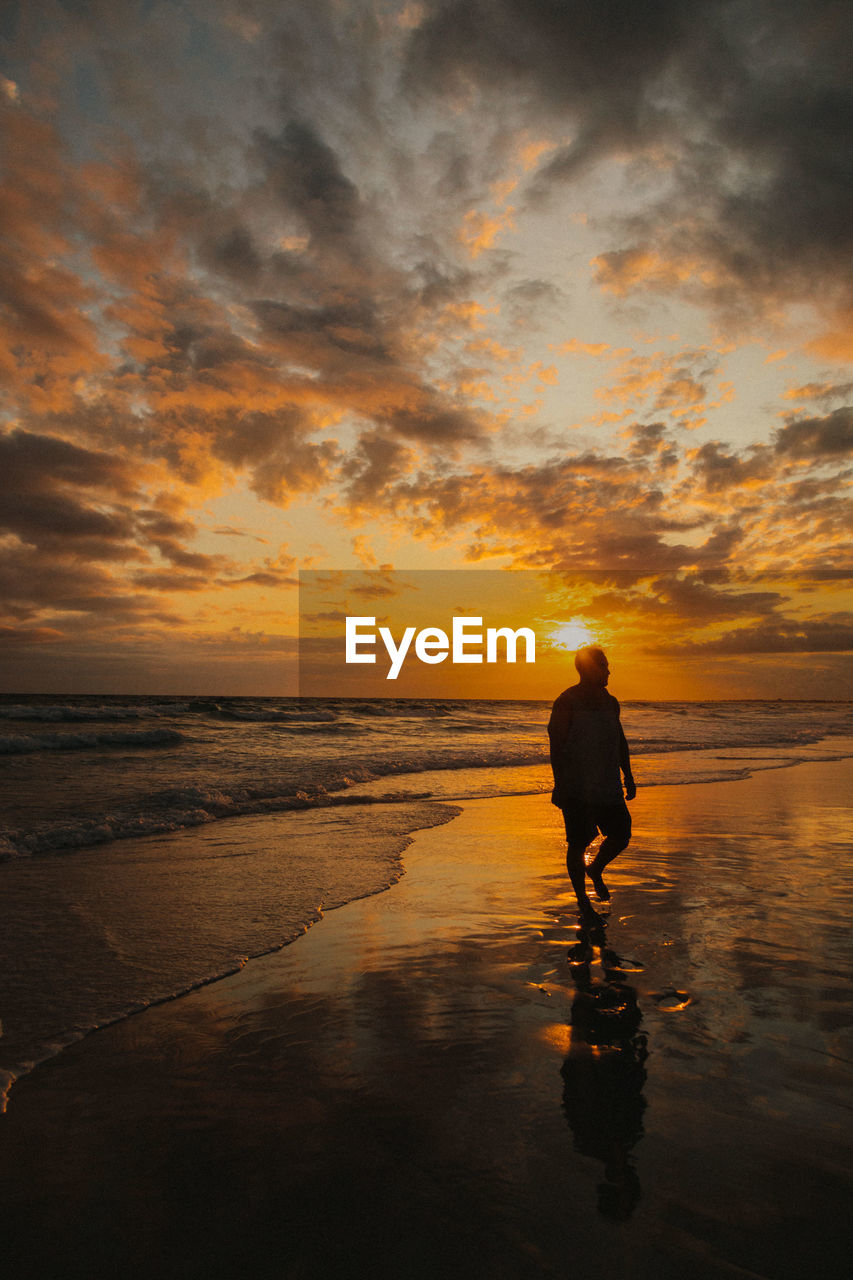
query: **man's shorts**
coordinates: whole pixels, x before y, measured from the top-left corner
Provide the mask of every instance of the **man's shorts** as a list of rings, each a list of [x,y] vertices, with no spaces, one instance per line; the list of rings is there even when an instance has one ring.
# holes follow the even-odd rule
[[[560,807],[564,820],[567,842],[572,846],[586,848],[600,831],[603,836],[622,843],[624,848],[628,843],[631,835],[631,819],[627,804],[623,801],[614,803],[589,803],[581,801],[574,801],[567,807]]]

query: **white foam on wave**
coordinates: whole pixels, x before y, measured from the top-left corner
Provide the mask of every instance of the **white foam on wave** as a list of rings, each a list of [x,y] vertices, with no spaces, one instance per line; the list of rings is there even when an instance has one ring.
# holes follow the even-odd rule
[[[430,792],[416,791],[364,796],[344,793],[330,794],[322,787],[310,792],[301,790],[277,795],[253,796],[240,789],[233,793],[189,787],[175,790],[158,797],[160,808],[141,811],[122,809],[92,817],[55,822],[28,830],[8,830],[0,835],[0,861],[18,857],[72,852],[108,843],[142,836],[167,834],[229,818],[355,805],[396,803],[429,799]],[[354,785],[365,780],[353,778],[345,785]]]

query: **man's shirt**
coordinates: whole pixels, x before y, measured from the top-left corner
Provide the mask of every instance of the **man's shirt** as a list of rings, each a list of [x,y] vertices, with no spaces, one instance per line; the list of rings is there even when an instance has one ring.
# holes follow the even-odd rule
[[[575,802],[614,804],[624,800],[620,767],[622,735],[620,721],[620,708],[617,699],[605,690],[597,691],[591,696],[578,684],[564,691],[554,702],[548,728],[555,779],[555,803],[561,806]]]

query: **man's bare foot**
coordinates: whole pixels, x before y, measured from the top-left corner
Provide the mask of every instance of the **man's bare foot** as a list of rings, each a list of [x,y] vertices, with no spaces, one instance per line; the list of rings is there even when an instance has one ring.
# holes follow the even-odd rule
[[[610,901],[610,893],[602,878],[601,872],[596,866],[594,860],[586,869],[586,873],[591,880],[597,896],[601,901],[605,902]]]

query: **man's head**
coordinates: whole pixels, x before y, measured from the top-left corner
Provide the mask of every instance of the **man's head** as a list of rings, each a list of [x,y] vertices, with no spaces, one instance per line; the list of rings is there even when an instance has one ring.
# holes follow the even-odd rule
[[[589,684],[597,685],[603,688],[607,685],[610,673],[607,658],[601,646],[591,645],[579,649],[575,655],[575,665],[582,681]]]

